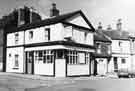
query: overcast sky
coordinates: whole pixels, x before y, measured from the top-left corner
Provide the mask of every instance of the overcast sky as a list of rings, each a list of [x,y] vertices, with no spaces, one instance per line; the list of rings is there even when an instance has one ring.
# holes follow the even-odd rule
[[[88,18],[95,28],[97,27],[98,23],[98,22],[102,22],[102,24],[104,28],[107,28],[107,24],[108,26],[110,24],[115,30],[116,26],[115,26],[118,19],[121,18],[123,23],[123,28],[124,30],[135,31],[135,10],[135,1],[133,0],[0,0],[0,14],[1,16],[5,14],[7,14],[12,10],[17,7],[24,5],[34,6],[38,11],[43,13],[44,14],[48,15],[49,14],[49,10],[51,7],[51,3],[55,2],[57,4],[57,8],[59,8],[61,13],[65,13],[73,11],[80,9],[81,9]]]

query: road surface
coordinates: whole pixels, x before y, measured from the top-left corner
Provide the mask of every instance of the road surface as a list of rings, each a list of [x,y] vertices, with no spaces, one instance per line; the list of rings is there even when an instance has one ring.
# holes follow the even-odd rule
[[[114,78],[116,79],[108,78],[93,78],[89,77],[85,78],[72,78],[52,79],[54,78],[50,79],[42,80],[30,79],[21,77],[5,75],[0,75],[0,91],[135,91],[135,79],[132,78],[128,79],[120,79]]]

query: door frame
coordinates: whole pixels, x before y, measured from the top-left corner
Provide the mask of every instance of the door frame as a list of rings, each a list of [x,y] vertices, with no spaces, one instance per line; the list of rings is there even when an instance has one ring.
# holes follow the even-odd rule
[[[25,73],[28,74],[34,74],[34,51],[26,51],[25,54],[25,60],[26,58],[25,65]],[[28,59],[27,55],[28,57],[27,53],[29,53],[32,52],[32,58],[31,69],[31,73],[28,73],[28,60],[27,57]]]

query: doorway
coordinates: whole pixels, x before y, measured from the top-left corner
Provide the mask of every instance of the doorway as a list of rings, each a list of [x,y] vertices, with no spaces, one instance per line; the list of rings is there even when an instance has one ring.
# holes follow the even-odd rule
[[[30,52],[26,52],[26,74],[34,74],[34,51],[28,51]]]
[[[118,58],[116,57],[114,57],[114,72],[118,72]]]

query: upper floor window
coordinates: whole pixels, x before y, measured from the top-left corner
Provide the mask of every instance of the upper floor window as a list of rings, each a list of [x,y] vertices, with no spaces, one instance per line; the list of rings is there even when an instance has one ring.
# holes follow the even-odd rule
[[[68,40],[72,40],[71,39],[73,36],[73,30],[72,26],[66,26],[65,29],[64,33],[65,31],[64,36],[64,38]]]
[[[48,40],[46,41],[50,40],[50,28],[45,28],[45,40]]]
[[[15,44],[17,44],[19,40],[19,33],[15,33]]]
[[[108,54],[111,54],[111,45],[108,45]]]
[[[122,42],[120,40],[119,42],[119,47],[123,46],[122,45]]]
[[[126,59],[122,58],[121,61],[122,64],[125,64],[126,63]]]
[[[87,37],[88,33],[86,31],[84,34],[84,41],[87,41]]]
[[[33,31],[29,31],[29,39],[32,39],[33,37]]]
[[[101,53],[101,44],[99,43],[97,43],[97,53]]]

